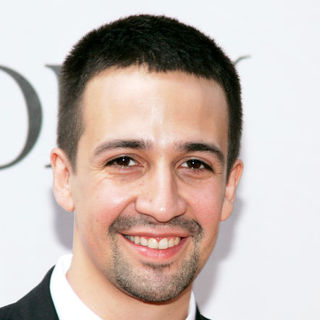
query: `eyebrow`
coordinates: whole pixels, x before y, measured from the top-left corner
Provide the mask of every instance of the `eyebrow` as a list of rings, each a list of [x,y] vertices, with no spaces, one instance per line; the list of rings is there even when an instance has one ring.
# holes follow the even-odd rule
[[[149,149],[151,144],[144,140],[138,140],[134,139],[130,140],[126,140],[116,139],[117,140],[108,141],[103,143],[96,148],[94,152],[94,156],[97,156],[106,151],[112,149],[122,148],[139,149]]]
[[[113,149],[124,148],[146,150],[151,148],[151,142],[141,139],[134,139],[128,140],[117,139],[109,141],[103,143],[96,148],[94,152],[94,156],[98,156],[106,151]],[[178,142],[176,145],[179,150],[187,153],[190,152],[208,152],[214,154],[219,160],[223,165],[225,162],[225,157],[221,150],[214,144],[198,142]]]

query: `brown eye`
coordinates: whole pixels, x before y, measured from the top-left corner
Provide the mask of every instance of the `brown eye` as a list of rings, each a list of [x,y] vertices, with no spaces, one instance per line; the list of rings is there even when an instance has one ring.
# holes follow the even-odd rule
[[[136,165],[136,161],[131,158],[131,157],[126,156],[122,156],[120,157],[119,157],[110,161],[105,165],[108,166],[113,166],[126,167],[130,167]]]
[[[201,163],[199,160],[197,160],[191,159],[193,160],[188,160],[187,163],[188,167],[194,169],[199,169],[203,167],[202,161]]]
[[[191,169],[196,170],[201,170],[203,169],[212,171],[212,168],[208,165],[202,161],[201,161],[197,159],[192,159],[188,160],[181,165],[182,167]]]

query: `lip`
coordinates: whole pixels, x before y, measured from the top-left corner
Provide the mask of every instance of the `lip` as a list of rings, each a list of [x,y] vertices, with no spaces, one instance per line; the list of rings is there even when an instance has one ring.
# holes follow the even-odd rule
[[[143,258],[146,262],[150,262],[163,263],[168,262],[181,252],[186,245],[188,241],[189,237],[187,236],[182,237],[182,236],[176,233],[175,234],[171,233],[161,234],[162,235],[157,234],[145,233],[124,233],[120,234],[126,245],[133,253]],[[133,235],[143,237],[147,237],[154,238],[158,240],[164,238],[176,237],[180,237],[181,239],[178,245],[173,246],[166,249],[154,249],[144,246],[135,244],[131,241],[125,237],[127,235]]]

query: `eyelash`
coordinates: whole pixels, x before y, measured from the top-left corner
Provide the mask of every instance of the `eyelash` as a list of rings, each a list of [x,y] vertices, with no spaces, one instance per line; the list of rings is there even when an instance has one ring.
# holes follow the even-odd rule
[[[105,166],[117,166],[121,168],[127,168],[135,166],[137,162],[132,157],[126,156],[121,156],[107,162]],[[182,163],[181,167],[186,168],[188,168],[192,170],[204,170],[213,171],[212,167],[207,164],[204,162],[198,159],[190,159]],[[134,165],[129,165],[131,161],[135,163]],[[190,165],[194,166],[198,166],[197,168],[191,167],[188,166]],[[183,166],[183,164],[187,164],[187,166]],[[122,160],[122,163],[117,162]]]
[[[129,164],[132,161],[136,163],[136,161],[132,158],[128,156],[121,156],[116,158],[112,160],[111,160],[106,163],[106,166],[117,166],[123,168],[125,168],[133,166],[134,165],[130,165],[126,164],[125,166],[125,162],[129,161]],[[124,162],[121,164],[116,162],[121,161]]]

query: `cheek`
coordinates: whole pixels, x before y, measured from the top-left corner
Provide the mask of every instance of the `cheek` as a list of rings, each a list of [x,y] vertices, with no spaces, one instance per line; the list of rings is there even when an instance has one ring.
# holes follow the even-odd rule
[[[200,269],[204,265],[212,251],[216,241],[223,203],[224,193],[223,184],[212,184],[205,187],[194,190],[193,195],[191,198],[192,200],[191,205],[193,214],[193,218],[196,219],[203,229],[204,235],[200,244]]]
[[[76,217],[76,226],[82,238],[86,239],[87,242],[93,243],[97,243],[106,241],[109,227],[113,222],[130,204],[132,197],[126,187],[116,186],[107,180],[104,180],[99,183],[93,185],[88,184],[77,193],[77,201],[75,205]]]
[[[81,192],[78,188],[75,216],[75,230],[74,245],[77,249],[74,251],[84,252],[98,265],[103,264],[107,261],[110,261],[112,252],[110,251],[111,245],[111,240],[108,234],[109,227],[119,215],[123,213],[130,205],[132,197],[125,187],[116,187],[106,180],[96,184],[91,184],[82,185]]]
[[[93,196],[90,201],[89,211],[97,224],[108,228],[117,217],[129,206],[133,199],[132,192],[122,185],[123,186],[118,186],[106,180],[94,188],[93,192]],[[107,232],[106,228],[104,231]]]
[[[214,226],[218,224],[220,220],[223,203],[224,195],[222,188],[215,184],[196,189],[192,194],[191,201],[192,212],[194,213],[195,218],[200,224],[204,230],[212,230]]]

